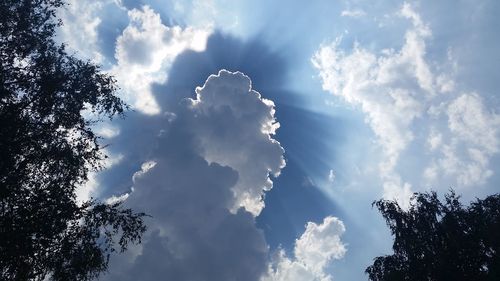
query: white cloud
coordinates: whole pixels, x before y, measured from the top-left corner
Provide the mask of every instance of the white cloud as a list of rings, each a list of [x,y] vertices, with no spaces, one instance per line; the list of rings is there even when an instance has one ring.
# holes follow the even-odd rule
[[[430,131],[427,141],[428,145],[428,148],[432,151],[433,151],[439,148],[442,143],[442,138],[443,138],[442,134],[436,131],[436,129],[431,129],[431,133]]]
[[[331,259],[338,259],[342,258],[346,251],[344,244],[340,241],[340,236],[346,231],[342,221],[334,217],[326,217],[320,225],[312,222],[307,223],[305,232],[302,235],[296,242],[294,251],[296,259],[304,263],[307,267],[311,268],[314,272],[319,273],[323,270],[327,263]]]
[[[107,199],[105,201],[106,204],[113,204],[121,202],[123,202],[129,197],[129,193],[124,193],[124,194],[117,196],[114,195]]]
[[[346,17],[350,17],[357,18],[362,17],[366,15],[366,12],[362,10],[358,9],[354,10],[344,10],[341,12],[341,16]]]
[[[344,223],[335,217],[327,216],[320,225],[309,221],[305,230],[299,239],[296,240],[294,250],[294,258],[288,258],[283,250],[278,251],[277,255],[269,270],[268,275],[263,278],[262,281],[308,281],[312,280],[325,281],[332,280],[332,275],[324,271],[332,260],[343,258],[347,250],[340,238],[345,231]]]
[[[98,171],[91,171],[88,175],[88,180],[82,185],[77,188],[75,192],[77,201],[81,203],[90,200],[95,194],[98,188],[99,184],[97,177]],[[111,157],[106,158],[103,162],[104,167],[109,168],[119,163],[123,160],[123,154],[118,154],[116,155],[111,155]],[[103,152],[106,156],[109,154],[107,150],[103,148]]]
[[[110,139],[115,137],[119,135],[120,131],[119,128],[116,127],[109,124],[103,124],[103,125],[99,127],[95,130],[97,135],[106,139]]]
[[[333,170],[331,170],[329,171],[328,180],[331,184],[332,183],[335,181],[336,176]]]
[[[130,23],[117,39],[115,56],[118,64],[113,67],[111,71],[116,77],[120,85],[126,93],[129,100],[137,109],[148,114],[160,114],[160,109],[150,90],[151,83],[162,83],[166,82],[168,70],[175,58],[183,51],[189,49],[197,51],[201,51],[205,49],[207,38],[210,30],[194,29],[190,27],[184,28],[177,26],[170,27],[163,24],[159,14],[146,5],[141,8],[128,11]]]
[[[414,157],[420,158],[419,162],[430,163],[424,167],[420,167],[428,185],[445,179],[461,186],[481,184],[493,173],[488,167],[489,159],[499,151],[498,132],[499,116],[487,109],[478,94],[464,94],[457,88],[457,84],[449,74],[441,73],[435,69],[444,69],[426,57],[426,41],[430,40],[432,33],[429,27],[409,4],[404,4],[398,13],[400,17],[410,21],[412,25],[406,32],[403,46],[398,50],[386,49],[377,54],[355,43],[352,52],[346,52],[340,48],[341,38],[328,45],[321,46],[312,59],[313,66],[318,69],[324,90],[341,97],[349,103],[357,106],[365,113],[367,122],[371,127],[384,154],[379,166],[385,198],[398,198],[402,204],[407,204],[413,188],[420,183],[407,180],[400,175],[400,157],[403,152],[407,152],[411,143],[413,149],[428,150],[430,154],[414,152]],[[416,138],[417,133],[429,135],[425,138]]]
[[[448,175],[457,177],[458,184],[467,186],[477,184],[484,184],[493,173],[489,166],[490,158],[499,152],[500,147],[499,138],[500,115],[490,111],[486,108],[480,96],[475,93],[470,94],[463,94],[450,102],[447,108],[446,114],[448,118],[448,127],[450,131],[450,143],[444,146],[441,151],[441,156],[436,157],[439,169]]]
[[[117,39],[115,48],[117,64],[106,70],[114,75],[121,89],[120,97],[139,111],[148,114],[158,114],[161,110],[151,92],[150,86],[154,83],[166,83],[168,71],[172,63],[179,54],[187,49],[197,51],[204,50],[210,30],[202,29],[195,29],[190,27],[182,28],[178,26],[165,26],[157,13],[147,6],[128,11],[129,24]],[[63,6],[58,12],[65,24],[58,31],[59,40],[67,43],[70,50],[78,52],[79,56],[92,59],[98,63],[104,63],[104,58],[99,51],[98,40],[98,28],[101,23],[99,15],[104,10],[111,9],[120,9],[110,0],[82,1],[71,0],[68,5]],[[116,137],[121,131],[106,124],[96,130],[98,134],[106,138]],[[93,178],[82,192],[82,198],[86,198],[98,184]]]
[[[350,103],[359,106],[367,116],[367,121],[372,128],[386,156],[380,166],[381,175],[386,181],[386,193],[392,193],[399,188],[402,192],[409,187],[407,183],[400,183],[400,178],[395,174],[394,169],[399,159],[400,154],[415,137],[410,129],[414,120],[422,115],[424,107],[420,99],[433,93],[433,82],[431,73],[424,59],[425,51],[425,44],[424,39],[431,35],[429,29],[422,23],[420,19],[406,4],[401,11],[401,15],[412,20],[413,26],[405,35],[405,43],[400,51],[385,50],[378,56],[356,44],[352,53],[348,54],[339,49],[340,39],[329,45],[322,46],[312,59],[313,65],[319,70],[324,89],[343,98]]]
[[[448,107],[447,111],[449,128],[456,137],[463,141],[471,144],[488,154],[497,153],[499,149],[498,128],[500,124],[500,116],[487,110],[480,96],[475,93],[470,94],[463,94],[451,102]]]
[[[88,180],[82,185],[77,187],[75,191],[76,199],[77,197],[77,202],[80,204],[85,202],[89,200],[98,187],[98,182],[96,178],[96,173],[92,172],[88,174]]]
[[[500,148],[499,135],[500,115],[489,110],[484,103],[483,99],[476,93],[461,94],[448,102],[437,110],[437,114],[446,119],[447,125],[445,135],[431,131],[428,141],[431,150],[435,152],[432,158],[431,163],[424,171],[425,178],[430,182],[441,175],[456,178],[456,183],[461,186],[467,186],[480,185],[486,183],[487,179],[493,175],[493,172],[489,166],[491,158],[498,154]]]
[[[70,49],[77,52],[79,56],[92,60],[98,63],[102,63],[103,57],[99,50],[97,45],[98,39],[98,33],[97,29],[102,20],[97,16],[97,12],[103,7],[103,1],[88,1],[68,0],[66,5],[65,5],[58,11],[58,15],[62,20],[64,24],[58,29],[58,36],[61,41],[67,44]]]
[[[264,98],[252,88],[250,79],[242,73],[232,73],[221,69],[218,75],[213,75],[209,77],[203,86],[196,89],[197,96],[196,100],[190,100],[193,113],[197,119],[190,124],[201,144],[202,155],[209,162],[213,162],[236,169],[239,176],[237,184],[232,189],[236,198],[235,205],[230,208],[234,211],[242,207],[257,216],[265,205],[262,199],[265,191],[271,190],[272,184],[268,174],[278,176],[285,163],[283,156],[284,150],[277,141],[272,138],[279,126],[274,116],[275,111],[273,102]]]

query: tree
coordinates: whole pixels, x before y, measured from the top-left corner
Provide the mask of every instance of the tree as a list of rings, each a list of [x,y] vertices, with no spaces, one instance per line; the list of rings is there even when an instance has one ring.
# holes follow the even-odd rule
[[[492,195],[483,200],[477,200],[466,207],[461,204],[457,195],[452,191],[445,196],[444,203],[439,201],[435,192],[414,194],[412,203],[408,210],[403,210],[396,201],[381,200],[374,202],[386,221],[394,237],[393,254],[375,258],[373,264],[365,270],[370,279],[376,281],[403,280],[416,281],[427,280],[431,281],[446,280],[500,280],[500,194]]]
[[[66,52],[64,45],[57,44],[54,40],[55,30],[62,22],[56,18],[56,10],[64,5],[63,0],[1,0],[0,5],[0,280],[90,280],[107,268],[110,253],[117,250],[124,251],[129,243],[139,243],[145,228],[143,220],[144,215],[125,208],[119,203],[109,205],[92,200],[79,205],[75,193],[76,188],[87,181],[89,172],[101,169],[104,156],[97,137],[92,130],[92,124],[117,115],[121,117],[127,106],[116,95],[117,87],[114,78],[102,72],[99,67],[91,62],[78,59]]]

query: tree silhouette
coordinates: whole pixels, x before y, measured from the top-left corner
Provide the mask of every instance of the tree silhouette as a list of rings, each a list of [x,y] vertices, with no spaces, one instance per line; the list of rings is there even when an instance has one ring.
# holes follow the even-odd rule
[[[117,87],[113,78],[101,72],[98,66],[88,61],[82,61],[66,53],[64,46],[54,42],[55,29],[62,23],[56,18],[56,10],[64,5],[63,0],[1,0],[0,5],[0,280],[90,280],[107,268],[110,253],[116,250],[124,251],[129,243],[138,243],[145,228],[142,214],[123,208],[119,203],[108,205],[91,200],[82,204],[77,203],[75,189],[87,181],[89,171],[101,169],[104,156],[98,142],[98,138],[91,130],[92,124],[117,115],[122,115],[127,106],[115,95]],[[84,118],[82,111],[88,111],[93,118]]]
[[[408,210],[403,210],[396,201],[381,200],[374,202],[386,221],[394,238],[393,250],[394,254],[375,258],[373,264],[365,270],[370,279],[375,281],[404,280],[418,281],[425,280],[433,281],[444,280],[500,280],[500,194],[492,195],[483,200],[478,200],[465,207],[461,204],[457,195],[452,190],[445,198],[445,203],[440,202],[435,192],[429,193],[421,193],[413,195],[413,202]]]

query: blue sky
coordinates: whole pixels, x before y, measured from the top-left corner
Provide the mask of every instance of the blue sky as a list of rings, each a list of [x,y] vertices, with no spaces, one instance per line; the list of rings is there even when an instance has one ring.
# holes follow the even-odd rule
[[[73,1],[59,12],[64,22],[57,36],[77,55],[96,62],[117,78],[121,96],[134,108],[125,119],[104,124],[96,129],[103,138],[109,157],[106,170],[92,175],[91,181],[79,191],[80,198],[97,197],[103,200],[124,200],[129,207],[152,214],[143,244],[112,260],[109,274],[101,276],[102,280],[365,280],[364,270],[376,256],[390,253],[391,237],[380,215],[370,205],[379,198],[394,199],[406,206],[412,193],[433,190],[442,195],[453,187],[467,201],[499,192],[500,115],[498,94],[500,71],[498,1],[314,1],[308,4],[302,1],[156,0],[117,0]]]

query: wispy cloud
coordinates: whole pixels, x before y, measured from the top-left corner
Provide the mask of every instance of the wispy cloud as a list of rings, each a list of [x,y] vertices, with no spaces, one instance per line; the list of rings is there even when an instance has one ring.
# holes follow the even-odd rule
[[[359,18],[367,15],[366,12],[360,9],[357,9],[353,10],[344,10],[341,12],[341,16],[344,17],[346,17]]]
[[[405,205],[418,182],[413,182],[400,176],[400,157],[411,145],[423,151],[430,146],[431,156],[416,152],[414,158],[422,157],[417,161],[427,163],[421,170],[422,175],[431,183],[435,183],[442,175],[456,179],[456,184],[463,186],[482,184],[493,173],[488,167],[489,158],[498,152],[498,133],[496,129],[499,116],[487,109],[478,95],[473,93],[464,93],[455,88],[455,82],[449,73],[440,72],[438,67],[427,58],[427,42],[431,37],[431,30],[410,4],[404,4],[397,15],[410,21],[412,25],[406,32],[403,46],[398,50],[386,49],[376,53],[365,48],[356,43],[349,54],[340,48],[341,38],[330,44],[322,46],[313,57],[312,62],[319,72],[324,90],[341,97],[350,103],[359,107],[366,115],[368,123],[372,129],[385,155],[379,166],[380,175],[384,182],[384,193],[387,198],[396,198]],[[428,134],[428,138],[417,137],[417,134]]]

